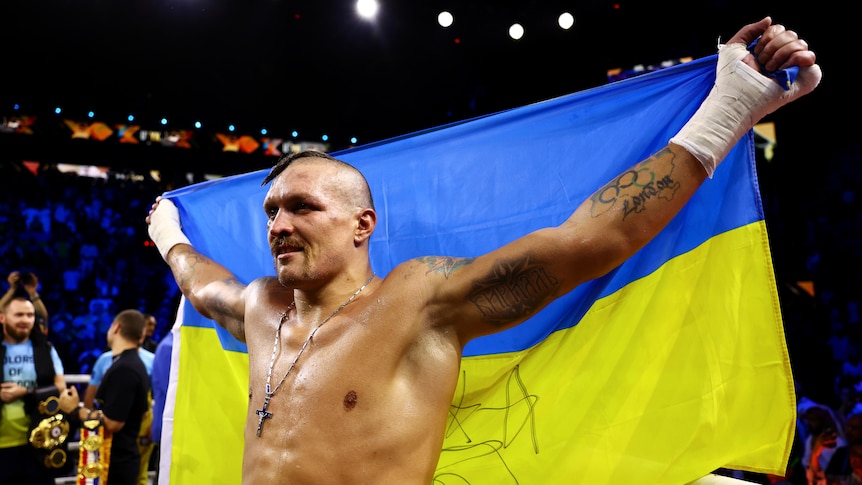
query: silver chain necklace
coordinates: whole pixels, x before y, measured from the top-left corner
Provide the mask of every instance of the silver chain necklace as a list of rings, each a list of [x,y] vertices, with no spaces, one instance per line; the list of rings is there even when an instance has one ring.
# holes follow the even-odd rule
[[[343,303],[317,325],[312,331],[306,339],[285,373],[275,388],[271,388],[271,378],[275,360],[280,340],[280,332],[289,310],[295,306],[295,302],[291,302],[287,309],[281,315],[280,321],[275,334],[275,338],[269,368],[267,374],[265,396],[262,409],[256,410],[259,420],[256,433],[257,438],[261,436],[262,428],[265,420],[272,418],[273,414],[267,410],[270,401],[272,397],[286,380],[317,331],[325,324],[358,296],[361,291],[373,280],[376,274],[372,273],[371,277],[361,286]]]

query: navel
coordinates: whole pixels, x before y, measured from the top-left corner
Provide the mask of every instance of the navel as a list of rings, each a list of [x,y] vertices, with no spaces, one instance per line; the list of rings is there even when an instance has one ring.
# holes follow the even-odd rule
[[[351,390],[346,394],[343,402],[345,410],[349,411],[353,409],[356,405],[358,398],[356,392]]]

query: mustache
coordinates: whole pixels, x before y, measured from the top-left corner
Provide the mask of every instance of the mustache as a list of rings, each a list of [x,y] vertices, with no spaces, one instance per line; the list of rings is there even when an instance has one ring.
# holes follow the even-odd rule
[[[291,248],[302,249],[303,245],[299,242],[289,238],[285,236],[281,236],[271,240],[269,244],[271,251],[274,254],[281,249],[286,248]]]

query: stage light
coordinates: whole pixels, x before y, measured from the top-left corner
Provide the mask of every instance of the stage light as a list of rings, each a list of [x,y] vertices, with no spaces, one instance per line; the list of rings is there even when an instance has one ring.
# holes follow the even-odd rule
[[[445,28],[451,26],[454,20],[453,16],[450,12],[446,11],[441,11],[438,15],[437,19],[440,26]]]
[[[166,125],[168,122],[167,118],[162,118],[160,121],[162,125]]]
[[[515,23],[510,26],[509,31],[509,36],[514,40],[520,40],[523,36],[525,32],[523,26],[517,23]]]
[[[235,125],[231,124],[228,127],[228,131],[233,132],[236,130]]]
[[[376,0],[357,0],[356,5],[356,10],[360,17],[367,19],[373,19],[376,15],[379,8],[379,5]]]
[[[295,130],[291,132],[291,135],[293,138],[297,138],[299,135],[298,131]]]
[[[89,111],[88,113],[88,117],[91,118],[95,117],[94,116],[94,112],[93,111]]]
[[[60,107],[56,107],[54,111],[56,115],[57,114],[59,114],[63,111],[62,110]]]
[[[129,122],[133,122],[135,118],[132,114],[129,114],[127,118],[127,119]]]
[[[266,135],[268,132],[266,128],[262,128],[260,131],[261,135]]]
[[[321,140],[325,142],[326,140],[327,142],[329,138],[328,135],[324,134],[323,136],[322,134]]]
[[[202,123],[200,121],[196,121],[194,124],[195,128],[200,129],[202,127]]]
[[[564,12],[559,16],[558,20],[558,24],[562,29],[567,30],[573,26],[575,22],[574,16],[568,12]]]
[[[350,141],[352,144],[356,144],[358,140],[356,137],[352,137],[351,136]]]

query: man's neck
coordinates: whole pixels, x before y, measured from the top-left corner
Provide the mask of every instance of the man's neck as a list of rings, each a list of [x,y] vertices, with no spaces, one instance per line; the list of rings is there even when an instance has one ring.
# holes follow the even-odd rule
[[[113,356],[119,355],[127,350],[134,349],[138,347],[136,344],[132,344],[123,342],[120,342],[111,347],[111,351]]]
[[[7,335],[4,335],[4,342],[10,345],[16,345],[25,343],[29,341],[29,337],[26,337],[20,340],[17,340]]]

